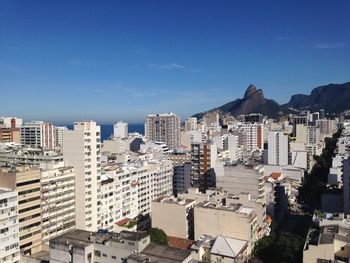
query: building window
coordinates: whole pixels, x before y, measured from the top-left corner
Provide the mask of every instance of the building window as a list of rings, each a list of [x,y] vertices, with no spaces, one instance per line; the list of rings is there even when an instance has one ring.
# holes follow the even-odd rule
[[[97,250],[96,251],[95,249],[94,254],[96,257],[101,257],[101,252]]]

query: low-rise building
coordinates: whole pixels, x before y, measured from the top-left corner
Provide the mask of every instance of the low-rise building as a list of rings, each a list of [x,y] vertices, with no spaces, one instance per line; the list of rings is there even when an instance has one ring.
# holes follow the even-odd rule
[[[248,247],[248,242],[244,240],[237,239],[220,235],[215,238],[207,235],[204,235],[192,245],[190,249],[192,250],[192,257],[196,262],[211,263],[221,262],[226,263],[241,263],[246,262],[249,256],[247,251]]]
[[[81,230],[74,230],[50,240],[50,252],[49,250],[50,263],[67,263],[74,262],[85,263],[98,262],[102,263],[117,262],[121,263],[126,262],[126,258],[133,253],[138,253],[144,250],[150,244],[150,238],[146,233],[123,231],[119,233],[108,232],[106,231],[93,232]]]
[[[257,217],[253,209],[249,207],[246,207],[240,204],[231,204],[228,206],[224,206],[213,203],[213,202],[206,201],[200,203],[195,206],[194,210],[195,240],[199,239],[203,235],[217,236],[222,235],[229,237],[248,241],[248,254],[250,254],[254,244],[258,238]]]
[[[307,236],[304,248],[303,255],[303,262],[306,263],[331,262],[350,262],[350,223],[349,219],[339,218],[335,218],[330,215],[324,215],[327,217],[324,219],[316,219],[316,225],[311,228]]]
[[[194,235],[193,231],[194,229],[193,208],[195,204],[195,200],[189,199],[184,199],[178,198],[171,196],[166,197],[161,197],[156,199],[152,201],[152,227],[161,229],[169,236],[181,238],[186,239],[193,239]]]

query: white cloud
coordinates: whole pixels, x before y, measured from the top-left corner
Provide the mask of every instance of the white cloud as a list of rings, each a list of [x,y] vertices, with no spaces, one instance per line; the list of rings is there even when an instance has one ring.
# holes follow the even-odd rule
[[[186,68],[182,65],[177,63],[173,63],[169,64],[148,64],[147,67],[157,69],[182,69]]]
[[[334,49],[343,48],[347,46],[346,44],[342,42],[338,42],[328,43],[322,42],[324,43],[319,43],[314,45],[315,48],[322,49]]]

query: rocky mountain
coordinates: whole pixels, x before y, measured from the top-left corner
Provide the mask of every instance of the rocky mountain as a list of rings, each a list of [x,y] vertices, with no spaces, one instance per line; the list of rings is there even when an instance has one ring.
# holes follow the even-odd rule
[[[206,112],[199,113],[194,115],[194,117],[201,118],[205,114],[209,112],[218,111],[224,114],[229,113],[235,116],[243,114],[256,113],[260,113],[268,116],[274,118],[287,113],[291,111],[286,108],[281,106],[274,100],[265,98],[262,89],[257,89],[252,83],[247,89],[242,99],[237,99],[219,107],[213,109]]]
[[[216,111],[226,114],[229,113],[235,116],[252,113],[260,113],[269,117],[274,118],[289,113],[295,113],[301,110],[317,111],[323,109],[329,113],[339,113],[350,108],[350,82],[342,84],[330,84],[313,89],[310,95],[299,94],[293,95],[287,104],[280,105],[274,100],[265,98],[262,89],[258,89],[252,84],[248,87],[242,99],[237,99],[221,106],[202,113],[195,114],[193,117],[202,118],[205,113]]]
[[[305,110],[316,111],[322,109],[326,112],[333,113],[339,113],[350,108],[350,82],[342,84],[330,84],[313,89],[310,95],[306,95],[302,94],[293,95],[288,103],[282,106],[290,108],[301,110]]]

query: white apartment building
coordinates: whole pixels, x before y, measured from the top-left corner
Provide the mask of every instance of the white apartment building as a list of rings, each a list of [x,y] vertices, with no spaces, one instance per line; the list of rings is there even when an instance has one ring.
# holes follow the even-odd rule
[[[13,117],[0,117],[0,127],[9,128],[18,128],[23,124],[23,120],[21,118]]]
[[[113,125],[114,133],[114,138],[128,138],[128,123],[120,121]]]
[[[169,149],[178,149],[180,146],[180,137],[181,127],[180,118],[176,114],[172,113],[166,113],[162,114],[148,114],[146,121],[145,128],[145,135],[147,139],[152,141],[159,142],[163,142],[167,145]]]
[[[74,122],[74,130],[68,130],[63,133],[63,156],[65,164],[74,168],[75,178],[75,192],[76,224],[76,228],[91,231],[96,231],[100,225],[100,190],[101,184],[100,135],[100,126],[97,126],[95,121]]]
[[[64,126],[60,127],[56,126],[55,129],[55,147],[57,148],[61,148],[63,145],[63,132],[67,130],[68,130],[68,128]]]
[[[33,122],[28,122],[23,124],[20,128],[21,134],[21,144],[30,146],[34,147],[38,147],[46,149],[54,149],[55,147],[55,132],[54,125],[50,123],[45,123],[41,121],[31,121]]]
[[[63,234],[75,228],[75,186],[74,179],[75,175],[72,167],[65,167],[63,161],[54,163],[45,162],[40,164],[41,174],[42,196],[42,224],[43,242],[48,244],[49,240],[55,237]]]
[[[139,253],[145,249],[150,243],[150,237],[145,233],[140,233],[124,231],[117,233],[100,231],[96,233],[80,230],[74,230],[63,235],[50,240],[50,251],[49,253],[50,263],[68,263],[72,262],[87,263],[97,262],[106,263],[116,262],[117,263],[125,263],[127,257],[134,253]]]
[[[239,148],[239,139],[237,135],[233,135],[229,134],[223,137],[223,149],[229,151],[230,160],[235,161],[236,161],[242,158],[242,150],[240,146]]]
[[[244,149],[248,151],[253,151],[259,149],[263,149],[264,143],[264,137],[265,137],[264,133],[265,129],[263,124],[257,123],[245,123],[240,127],[243,131],[243,139]]]
[[[197,130],[197,118],[193,117],[188,118],[185,122],[185,131],[188,131]]]
[[[288,165],[289,161],[289,140],[288,135],[286,135],[282,132],[276,132],[272,131],[268,133],[268,164],[271,165],[279,165],[281,166]]]
[[[215,167],[216,177],[216,187],[224,190],[231,194],[249,193],[253,199],[258,199],[265,200],[264,183],[264,168],[262,165],[256,166],[243,165],[243,164],[234,165],[226,164],[218,161]]]
[[[20,263],[19,234],[18,208],[17,191],[6,188],[0,187],[0,262],[5,263]]]
[[[172,195],[173,189],[172,184],[173,166],[171,161],[167,160],[150,160],[146,161],[138,161],[131,163],[127,163],[120,165],[116,164],[104,167],[105,173],[101,188],[102,220],[102,228],[113,230],[116,222],[126,218],[132,219],[136,217],[140,214],[149,214],[151,211],[151,201],[161,196]]]

